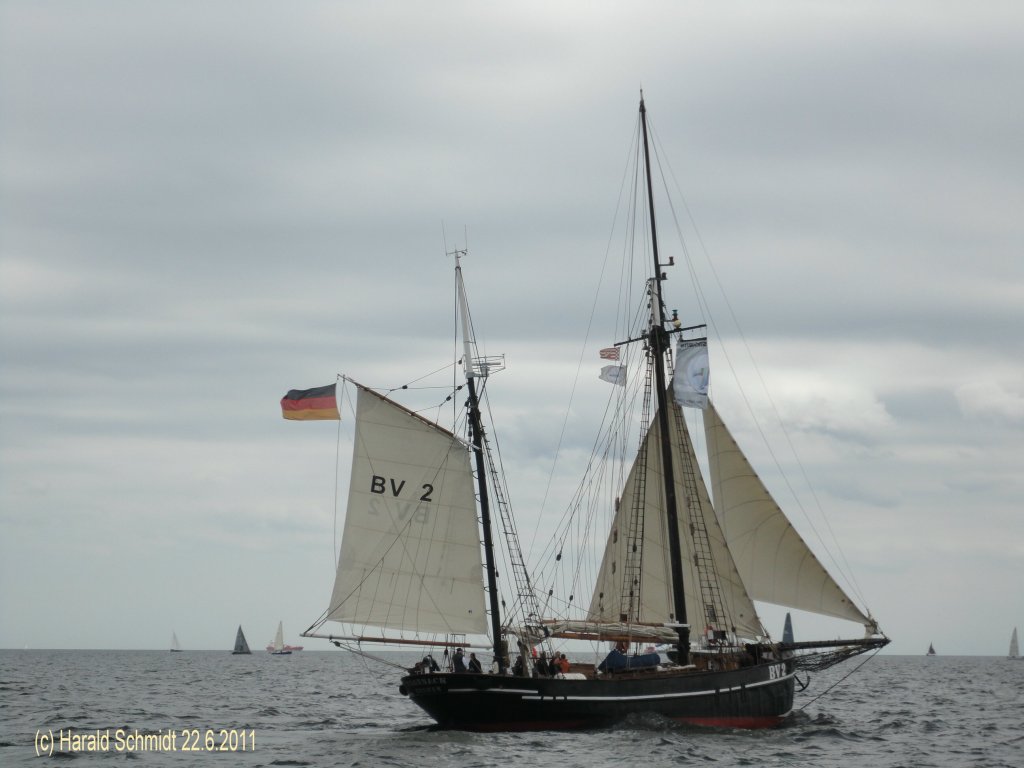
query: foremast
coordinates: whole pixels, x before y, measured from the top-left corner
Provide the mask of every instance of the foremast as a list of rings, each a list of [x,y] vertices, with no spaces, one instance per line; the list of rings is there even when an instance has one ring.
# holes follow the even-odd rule
[[[470,431],[470,444],[474,457],[482,527],[488,600],[490,609],[490,620],[494,657],[498,665],[499,674],[505,674],[507,663],[502,641],[500,599],[498,589],[484,449],[485,441],[476,382],[478,377],[487,377],[487,365],[480,370],[476,367],[475,340],[469,318],[468,306],[460,261],[461,253],[455,252],[456,268],[457,296],[462,327],[464,352],[463,365],[468,391],[468,412]]]
[[[667,321],[662,300],[661,284],[664,279],[659,255],[645,103],[641,91],[640,110],[654,273],[651,282],[651,314],[648,341],[654,369],[661,454],[669,546],[671,579],[673,591],[674,627],[678,633],[677,650],[677,662],[683,665],[689,664],[690,630],[687,621],[683,575],[682,550],[679,534],[677,497],[669,424],[670,408],[665,371],[667,354],[670,349],[670,336],[665,327]]]

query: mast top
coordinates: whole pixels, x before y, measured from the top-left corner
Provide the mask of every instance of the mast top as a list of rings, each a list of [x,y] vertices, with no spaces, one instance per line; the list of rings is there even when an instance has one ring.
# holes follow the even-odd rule
[[[464,249],[452,251],[449,255],[454,255],[456,262],[456,280],[457,302],[462,330],[463,354],[463,364],[464,374],[467,380],[475,378],[486,379],[489,374],[503,370],[505,366],[504,355],[494,356],[483,356],[479,355],[476,341],[472,326],[461,265],[461,259],[468,252]]]

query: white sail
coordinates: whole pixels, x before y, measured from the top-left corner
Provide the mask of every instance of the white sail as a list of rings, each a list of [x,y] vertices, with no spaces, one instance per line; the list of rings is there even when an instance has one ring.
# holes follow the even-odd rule
[[[283,622],[279,621],[279,624],[277,629],[273,646],[275,652],[282,651],[284,647],[283,634]]]
[[[170,650],[175,651],[180,651],[180,644],[176,635],[176,632],[172,632],[172,637],[171,646]]]
[[[1009,649],[1009,658],[1019,658],[1018,632],[1016,626],[1012,632]]]
[[[858,608],[821,564],[792,525],[754,471],[713,405],[709,403],[709,408],[703,412],[714,502],[725,535],[743,581],[754,599],[793,608],[854,621],[873,628],[874,623]]]
[[[335,621],[425,633],[486,634],[481,552],[473,481],[467,447],[453,434],[358,384],[357,409],[353,463],[339,563],[327,618]]]
[[[716,629],[735,630],[741,637],[754,638],[765,634],[730,554],[699,471],[687,429],[678,406],[672,405],[673,417],[669,419],[672,443],[680,449],[674,452],[674,471],[682,552],[687,621],[699,632],[709,623]],[[665,506],[659,427],[656,418],[645,439],[646,471],[643,511],[643,529],[639,611],[631,620],[675,622]],[[622,585],[630,548],[628,529],[632,501],[643,473],[634,463],[624,487],[591,601],[588,619],[597,622],[623,622]],[[694,559],[702,559],[705,566],[715,570],[725,616],[713,615],[701,593],[701,577]],[[695,469],[696,497],[689,498],[684,485],[683,451],[689,455],[689,466]],[[705,552],[698,553],[690,529],[691,524],[706,529],[711,561]]]

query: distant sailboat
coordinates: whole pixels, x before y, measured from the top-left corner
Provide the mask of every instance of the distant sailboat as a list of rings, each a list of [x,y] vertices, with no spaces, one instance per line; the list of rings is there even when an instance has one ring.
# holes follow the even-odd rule
[[[239,626],[236,636],[235,644],[232,653],[233,655],[246,654],[252,654],[248,645],[241,626]]]
[[[276,639],[265,646],[267,651],[272,653],[276,650],[283,650],[287,652],[295,652],[303,650],[304,646],[288,644],[283,642],[283,628],[281,622],[279,622],[279,637],[283,643],[279,649],[276,645]]]
[[[279,623],[273,645],[272,655],[289,655],[293,652],[286,648],[283,641],[283,622],[279,621]]]
[[[171,643],[170,652],[181,652],[181,647],[175,632],[172,631],[172,639]]]
[[[929,647],[929,648],[926,654],[928,656],[932,656],[936,655],[936,652],[933,646],[930,642]]]
[[[1020,659],[1018,639],[1018,629],[1015,627],[1012,633],[1009,648],[1008,659]]]
[[[784,643],[793,643],[794,641],[793,627],[792,624],[791,615],[788,611],[785,618],[782,641]]]

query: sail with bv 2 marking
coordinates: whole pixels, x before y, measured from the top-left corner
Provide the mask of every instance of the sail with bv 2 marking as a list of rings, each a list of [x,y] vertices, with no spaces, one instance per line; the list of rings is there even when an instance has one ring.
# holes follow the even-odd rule
[[[353,460],[342,547],[327,619],[417,632],[486,633],[486,618],[480,582],[482,568],[473,480],[467,446],[453,434],[357,383],[357,410]]]

